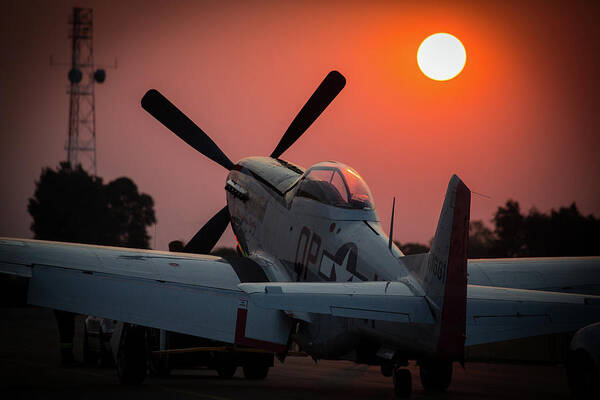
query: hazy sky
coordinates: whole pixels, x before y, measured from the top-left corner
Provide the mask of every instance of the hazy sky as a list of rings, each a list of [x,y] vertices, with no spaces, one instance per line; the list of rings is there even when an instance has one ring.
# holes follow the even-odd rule
[[[396,195],[395,239],[427,242],[433,234],[449,178],[456,172],[472,190],[492,198],[473,195],[471,217],[489,222],[496,208],[510,198],[518,200],[525,211],[534,206],[544,212],[576,201],[582,213],[600,215],[600,26],[600,2],[452,1],[341,2],[55,1],[3,1],[0,16],[0,203],[0,236],[32,237],[26,205],[43,166],[55,167],[64,159],[68,125],[67,67],[49,67],[49,56],[66,61],[70,58],[67,19],[74,5],[94,8],[95,62],[109,64],[117,57],[119,69],[107,71],[107,82],[96,87],[98,174],[107,181],[123,176],[131,177],[142,191],[153,196],[158,217],[156,248],[165,250],[170,239],[189,239],[225,202],[225,170],[194,151],[140,108],[140,99],[149,88],[159,89],[210,135],[232,160],[271,153],[287,126],[329,70],[336,69],[346,76],[347,86],[324,113],[283,158],[306,167],[321,160],[338,160],[355,167],[371,187],[383,226],[389,226],[392,197]],[[420,42],[434,32],[448,32],[458,37],[466,47],[467,63],[460,76],[446,83],[426,79],[417,66],[416,53]],[[221,244],[233,244],[231,232],[225,234]]]

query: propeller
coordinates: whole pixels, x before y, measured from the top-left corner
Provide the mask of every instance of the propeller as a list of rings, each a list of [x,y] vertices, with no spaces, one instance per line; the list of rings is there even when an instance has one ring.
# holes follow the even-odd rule
[[[143,97],[141,101],[142,107],[166,127],[199,152],[221,165],[226,169],[231,170],[234,164],[221,150],[204,131],[203,131],[164,96],[155,89],[150,89]]]
[[[211,139],[211,138],[163,95],[155,89],[151,89],[142,97],[141,104],[144,109],[175,134],[192,147],[207,157],[229,170],[233,168],[234,164]],[[346,80],[338,71],[330,71],[293,120],[270,157],[279,158],[310,126],[333,100],[345,86]],[[230,221],[229,206],[225,206],[206,223],[194,236],[183,249],[184,252],[205,254],[210,252],[222,235]]]
[[[291,123],[278,144],[270,156],[274,158],[278,158],[303,134],[333,100],[345,86],[346,81],[343,75],[337,71],[330,71]]]
[[[184,248],[182,252],[191,253],[208,254],[216,244],[226,229],[230,221],[230,214],[227,206],[225,206],[206,223],[194,236],[187,244]]]

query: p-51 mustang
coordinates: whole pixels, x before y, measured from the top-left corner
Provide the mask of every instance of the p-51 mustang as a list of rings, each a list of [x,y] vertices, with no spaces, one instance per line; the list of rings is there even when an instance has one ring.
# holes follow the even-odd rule
[[[28,300],[32,304],[79,313],[90,314],[134,324],[121,334],[117,370],[122,381],[141,380],[145,374],[144,336],[135,326],[151,327],[188,334],[231,345],[268,350],[284,358],[294,343],[315,359],[349,360],[381,367],[383,375],[392,376],[396,394],[407,397],[411,391],[411,374],[405,367],[410,359],[420,361],[422,385],[428,389],[445,389],[450,385],[453,361],[464,362],[465,346],[577,330],[600,319],[600,297],[584,295],[471,285],[467,285],[467,246],[470,209],[470,190],[456,175],[450,179],[430,252],[405,257],[381,228],[369,188],[356,170],[337,162],[322,162],[305,169],[279,158],[326,108],[345,85],[345,77],[332,70],[308,100],[269,157],[247,157],[234,164],[205,133],[156,90],[149,90],[142,99],[142,107],[192,147],[229,170],[225,186],[227,205],[205,224],[184,248],[184,254],[18,239],[0,240],[0,270],[30,277]],[[207,255],[230,222],[242,256],[220,258]],[[257,358],[252,366],[256,376],[266,376],[269,366]]]

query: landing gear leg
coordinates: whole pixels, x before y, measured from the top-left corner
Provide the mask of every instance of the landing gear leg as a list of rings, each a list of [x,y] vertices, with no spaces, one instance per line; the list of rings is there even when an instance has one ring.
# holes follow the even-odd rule
[[[394,394],[395,392],[396,397],[403,398],[407,398],[411,395],[412,389],[412,380],[410,371],[407,369],[395,368],[393,372]]]
[[[128,324],[124,324],[122,336],[117,355],[116,365],[118,377],[121,384],[130,385],[140,385],[146,377],[147,373],[147,363],[148,359],[147,350],[147,337],[145,328]]]
[[[427,391],[436,392],[444,392],[449,386],[452,379],[452,367],[453,369],[452,361],[444,360],[423,360],[419,362],[420,368],[420,377],[423,388]]]

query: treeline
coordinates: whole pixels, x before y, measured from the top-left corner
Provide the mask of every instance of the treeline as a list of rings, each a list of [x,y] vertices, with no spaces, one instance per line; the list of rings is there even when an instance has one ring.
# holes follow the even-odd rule
[[[58,169],[44,168],[36,185],[33,197],[29,199],[28,209],[33,221],[31,226],[35,239],[140,248],[149,248],[150,237],[147,232],[147,228],[156,222],[153,200],[151,196],[139,192],[137,186],[130,178],[120,177],[104,185],[102,178],[91,175],[79,166],[73,167],[67,162],[62,162]]]
[[[591,256],[600,255],[600,220],[591,215],[585,216],[581,214],[574,202],[569,207],[562,207],[557,210],[552,209],[549,213],[542,213],[533,207],[527,215],[522,214],[518,202],[509,199],[503,207],[499,207],[493,218],[494,230],[491,231],[477,221],[473,221],[469,238],[470,244],[469,249],[471,258],[486,257],[549,257],[572,256]]]
[[[74,168],[67,163],[61,163],[58,169],[45,168],[36,184],[35,193],[29,201],[28,210],[33,220],[31,228],[37,239],[144,248],[149,248],[150,237],[146,229],[156,222],[153,199],[149,195],[139,192],[134,182],[126,176],[104,184],[101,178],[90,175],[79,166]],[[470,222],[468,258],[584,256],[600,255],[600,220],[591,215],[582,216],[575,203],[544,214],[533,207],[528,213],[522,213],[518,202],[509,199],[504,206],[499,207],[493,216],[491,228],[478,219]],[[429,250],[428,245],[412,242],[402,244],[395,242],[405,254],[423,253]],[[234,249],[216,249],[216,254],[236,254]]]
[[[481,220],[474,220],[470,222],[468,258],[529,257],[600,256],[600,220],[591,215],[585,216],[581,214],[574,202],[569,207],[562,207],[557,210],[553,209],[547,213],[542,213],[533,207],[527,214],[522,213],[518,201],[508,200],[505,205],[498,208],[491,221],[493,225],[490,229]],[[396,243],[405,254],[414,254],[428,251],[429,247],[418,243],[408,243],[402,244]]]

